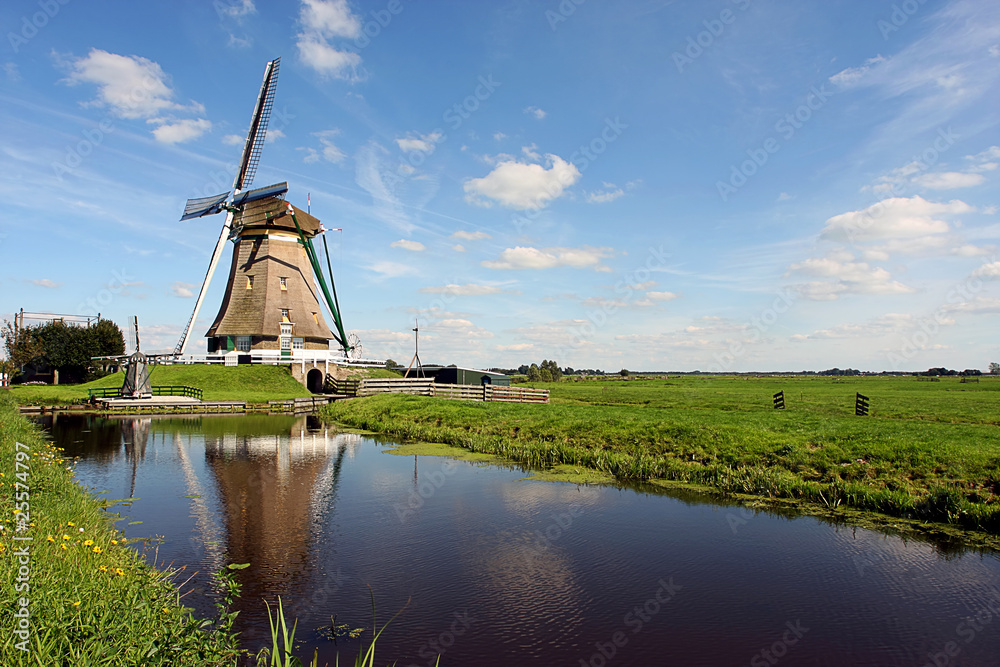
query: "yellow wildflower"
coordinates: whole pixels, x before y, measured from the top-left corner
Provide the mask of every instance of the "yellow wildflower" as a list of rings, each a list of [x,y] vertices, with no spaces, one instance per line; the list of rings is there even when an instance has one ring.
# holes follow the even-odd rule
[[[94,554],[95,553],[99,553],[98,554],[102,552],[102,549],[98,546],[94,546],[92,550]]]
[[[55,542],[55,541],[54,537],[50,534],[51,535],[48,535],[46,539],[50,542]]]
[[[75,526],[75,523],[71,521],[67,522],[67,524],[68,526],[73,527]]]
[[[67,550],[68,548],[64,542],[62,545],[61,543],[61,547],[63,550]]]
[[[4,552],[6,549],[5,545],[1,544],[0,545],[0,553]]]
[[[84,546],[89,546],[93,545],[93,540],[89,540],[89,539],[84,541]]]
[[[78,607],[81,605],[81,601],[77,601],[77,602],[72,603],[74,607]]]
[[[125,574],[125,572],[120,568],[116,568],[115,570],[116,574],[120,576],[124,576]]]
[[[65,533],[62,537],[62,538],[64,541],[68,541],[70,538],[70,536],[66,534]]]
[[[119,541],[112,539],[111,542],[112,545],[117,545]]]
[[[103,565],[98,568],[100,572],[107,572],[108,568],[105,566]]]

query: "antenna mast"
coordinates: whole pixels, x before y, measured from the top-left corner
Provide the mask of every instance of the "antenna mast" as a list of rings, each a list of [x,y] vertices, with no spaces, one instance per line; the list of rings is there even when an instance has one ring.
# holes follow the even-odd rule
[[[404,377],[405,378],[409,377],[409,373],[415,362],[417,366],[416,373],[416,377],[423,377],[422,365],[419,356],[419,326],[418,321],[415,317],[415,326],[412,330],[415,335],[415,354],[408,367]]]

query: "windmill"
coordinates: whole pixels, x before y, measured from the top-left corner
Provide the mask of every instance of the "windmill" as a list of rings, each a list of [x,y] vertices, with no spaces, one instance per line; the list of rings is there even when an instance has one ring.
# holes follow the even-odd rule
[[[121,397],[126,398],[152,398],[152,389],[150,383],[150,365],[155,360],[148,357],[140,351],[140,344],[137,317],[133,315],[133,323],[130,323],[130,328],[134,338],[134,352],[124,358],[124,372],[125,378],[121,390]]]
[[[212,278],[228,239],[234,242],[232,261],[225,295],[219,311],[207,334],[209,353],[260,350],[279,350],[283,357],[291,357],[294,349],[328,350],[330,338],[336,340],[346,355],[355,347],[344,332],[332,274],[328,286],[311,239],[324,231],[318,219],[284,201],[289,185],[285,182],[250,190],[260,158],[273,105],[280,61],[279,57],[267,64],[231,193],[188,200],[181,221],[225,212],[225,220],[190,319],[174,350],[174,357],[184,354]],[[336,327],[335,334],[326,324],[321,312],[320,292]]]

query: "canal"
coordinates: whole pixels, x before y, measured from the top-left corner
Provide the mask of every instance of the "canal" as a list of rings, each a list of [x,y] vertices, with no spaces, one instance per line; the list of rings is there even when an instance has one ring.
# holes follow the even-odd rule
[[[130,500],[112,509],[123,516],[116,525],[131,538],[160,538],[143,549],[148,559],[185,568],[185,603],[208,617],[217,598],[210,574],[230,563],[250,563],[236,574],[243,587],[237,628],[251,651],[270,642],[264,600],[281,601],[298,622],[299,653],[306,663],[318,646],[322,664],[355,657],[362,642],[347,636],[329,640],[330,625],[372,630],[370,594],[374,596],[378,627],[401,611],[378,641],[376,664],[432,665],[440,653],[442,665],[487,666],[722,665],[993,666],[1000,655],[1000,559],[995,555],[820,521],[753,511],[693,496],[532,480],[522,467],[390,453],[395,443],[327,427],[311,418],[283,416],[125,417],[58,415],[40,421],[76,464],[77,479],[99,497]]]

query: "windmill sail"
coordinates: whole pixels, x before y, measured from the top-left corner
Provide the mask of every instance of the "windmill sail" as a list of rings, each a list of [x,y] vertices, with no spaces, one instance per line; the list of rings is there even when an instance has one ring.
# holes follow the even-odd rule
[[[241,159],[239,171],[234,179],[233,190],[238,194],[252,183],[261,154],[275,94],[280,57],[267,63],[262,84],[255,107]],[[174,351],[175,355],[183,355],[190,339],[190,333],[195,324],[206,294],[228,238],[233,219],[233,211],[229,210],[209,265],[208,271],[199,291],[193,313]],[[219,212],[226,208],[224,203],[229,193],[222,197],[211,197],[187,201],[183,220]],[[213,200],[210,204],[204,199]]]

